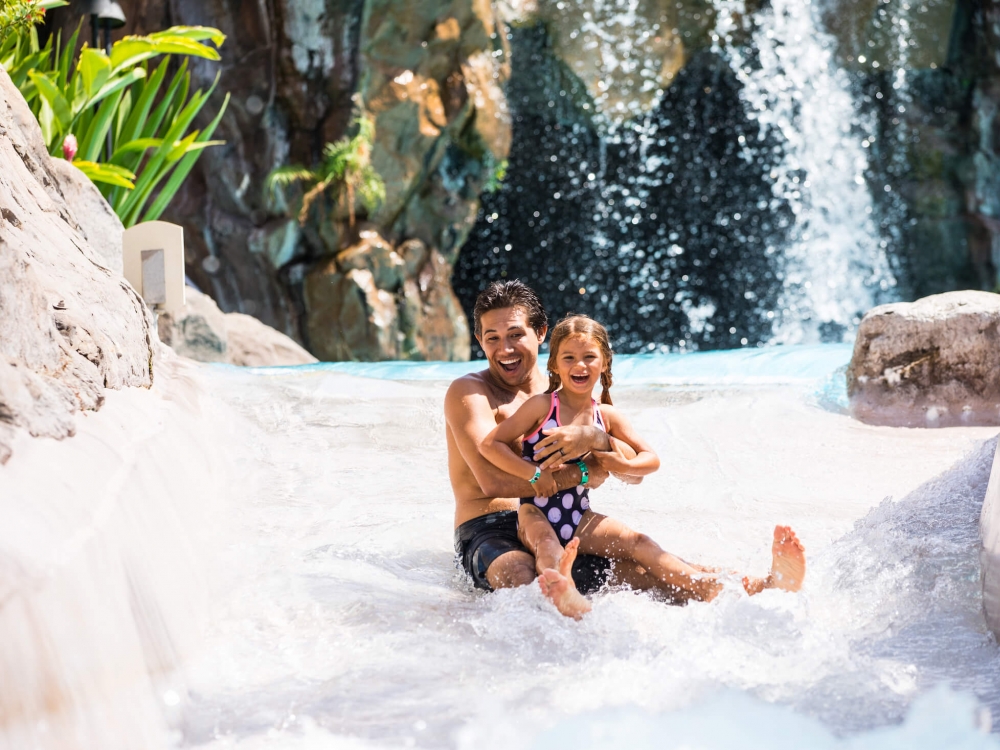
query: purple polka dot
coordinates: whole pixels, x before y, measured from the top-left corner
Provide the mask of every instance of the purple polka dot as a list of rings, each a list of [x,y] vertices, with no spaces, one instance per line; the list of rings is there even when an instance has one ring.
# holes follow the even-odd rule
[[[562,512],[558,508],[554,507],[549,510],[547,516],[550,522],[554,524],[560,521],[562,517]]]
[[[573,527],[568,524],[561,526],[560,532],[560,536],[565,540],[569,540],[573,535]]]
[[[549,501],[549,497],[535,497],[534,500],[535,505],[539,507],[545,507]]]
[[[574,500],[574,496],[570,493],[565,493],[562,498],[562,503],[564,508],[569,509],[573,506]]]
[[[588,509],[590,505],[589,501],[589,497],[585,497],[581,499],[580,507],[585,510]]]
[[[572,519],[574,524],[578,525],[582,518],[582,514],[578,511],[574,510],[572,513]]]

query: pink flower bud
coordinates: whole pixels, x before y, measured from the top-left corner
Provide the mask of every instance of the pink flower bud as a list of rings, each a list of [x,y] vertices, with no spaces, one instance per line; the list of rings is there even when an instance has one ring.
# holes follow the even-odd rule
[[[78,150],[78,142],[74,134],[68,134],[65,138],[62,147],[64,158],[68,161],[72,162]]]

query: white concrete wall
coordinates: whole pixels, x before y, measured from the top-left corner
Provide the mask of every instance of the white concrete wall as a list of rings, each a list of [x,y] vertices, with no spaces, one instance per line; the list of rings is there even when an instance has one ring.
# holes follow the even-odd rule
[[[983,598],[986,621],[993,633],[1000,639],[1000,441],[994,458],[990,478],[980,517],[980,528],[983,546],[981,552],[981,564],[983,587]]]

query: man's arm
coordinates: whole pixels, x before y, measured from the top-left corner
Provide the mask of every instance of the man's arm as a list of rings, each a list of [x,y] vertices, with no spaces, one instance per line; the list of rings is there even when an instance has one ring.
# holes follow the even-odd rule
[[[471,378],[462,378],[452,383],[445,397],[445,417],[462,457],[474,475],[485,496],[497,498],[529,497],[534,495],[534,489],[528,481],[508,474],[490,463],[480,452],[480,445],[496,426],[494,414],[482,385]],[[581,478],[580,469],[574,464],[558,470],[554,474],[559,490],[579,485]],[[596,466],[591,469],[591,484],[597,486],[608,474]],[[598,482],[594,482],[596,469]]]
[[[595,426],[585,426],[569,425],[545,430],[545,436],[535,447],[535,460],[544,459],[541,465],[543,469],[582,457],[591,452],[605,452],[614,451],[627,460],[633,459],[637,454],[629,444],[612,437],[606,432]]]

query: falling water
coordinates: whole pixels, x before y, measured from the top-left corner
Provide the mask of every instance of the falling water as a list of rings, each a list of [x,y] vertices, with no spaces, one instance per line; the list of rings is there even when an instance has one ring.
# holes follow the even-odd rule
[[[762,133],[780,132],[783,156],[770,174],[776,203],[786,201],[796,219],[782,254],[784,284],[780,300],[781,319],[775,330],[774,343],[813,341],[825,331],[852,329],[871,306],[890,299],[896,282],[872,216],[874,204],[866,182],[868,134],[861,130],[846,74],[834,63],[832,38],[821,29],[817,4],[809,0],[773,0],[765,10],[749,18],[742,0],[723,0],[719,6],[719,22],[714,39],[718,50],[723,45],[743,88],[741,96],[750,107],[750,116],[762,125]],[[733,33],[749,22],[754,24],[752,48],[733,45]],[[745,158],[754,159],[755,143],[744,143]]]
[[[776,0],[749,14],[742,0],[719,0],[707,8],[678,4],[680,10],[626,0],[538,4],[545,23],[514,28],[510,96],[516,119],[509,181],[496,196],[486,196],[481,221],[459,259],[455,283],[467,309],[486,280],[510,274],[533,282],[557,316],[569,310],[591,313],[609,324],[620,351],[725,348],[763,344],[845,340],[868,308],[896,298],[896,278],[871,193],[868,148],[875,141],[874,126],[859,113],[849,79],[834,57],[834,39],[824,29],[815,3]]]

